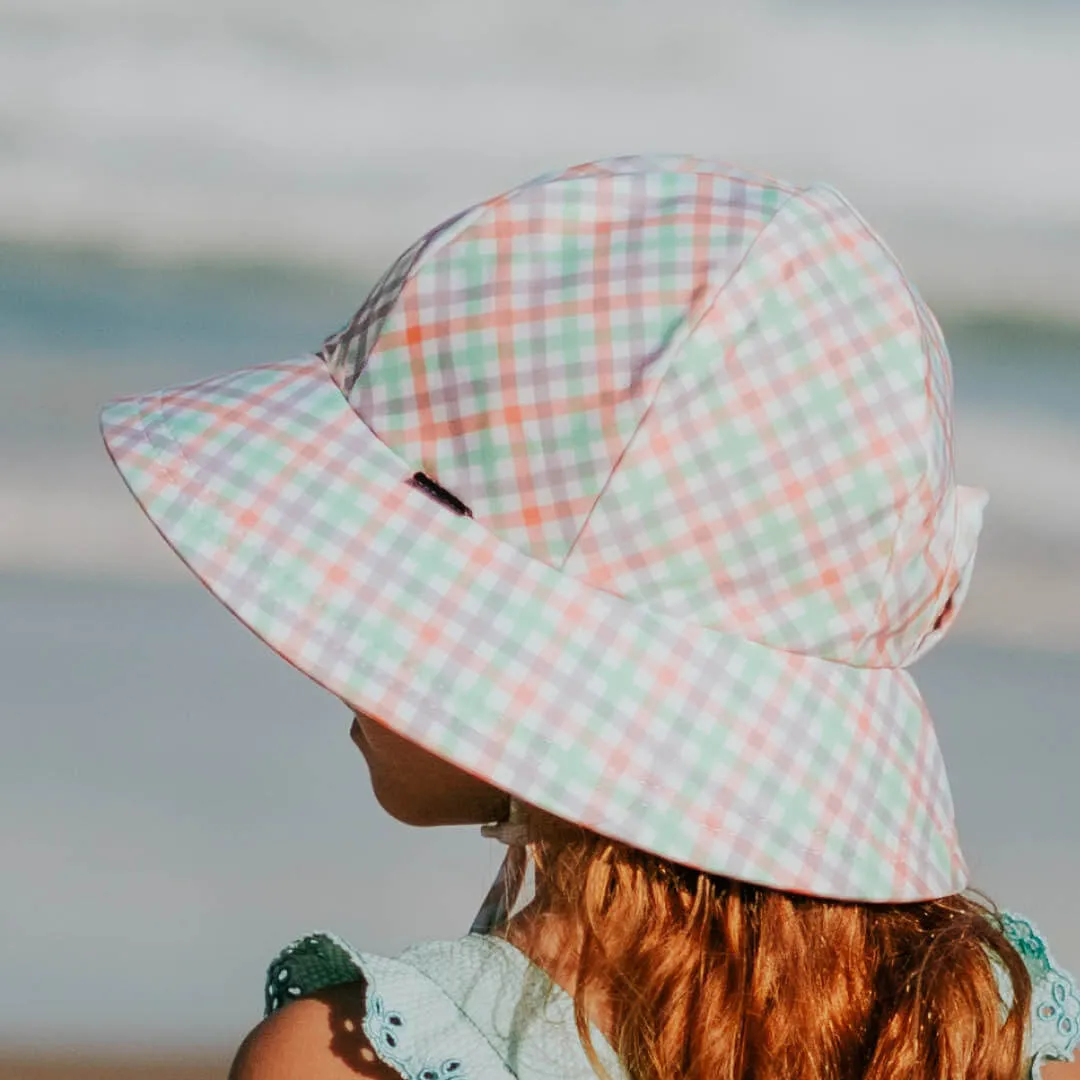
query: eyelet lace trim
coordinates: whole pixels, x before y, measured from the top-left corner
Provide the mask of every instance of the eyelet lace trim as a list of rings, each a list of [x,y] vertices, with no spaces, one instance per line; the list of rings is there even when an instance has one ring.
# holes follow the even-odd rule
[[[462,1062],[456,1058],[447,1058],[438,1065],[426,1064],[417,1067],[414,1060],[415,1052],[409,1053],[412,1029],[400,1013],[386,1008],[382,998],[377,994],[369,994],[363,1024],[364,1031],[375,1051],[383,1061],[394,1066],[408,1080],[469,1080]]]
[[[332,986],[364,980],[367,988],[363,1030],[376,1054],[408,1080],[468,1080],[472,1071],[474,1080],[484,1075],[487,1064],[479,1064],[480,1073],[470,1069],[464,1055],[432,1060],[422,1022],[408,1017],[388,1003],[364,969],[379,958],[363,958],[349,944],[331,933],[317,933],[305,936],[284,949],[268,968],[265,992],[266,1016],[296,999]],[[1080,991],[1072,977],[1056,965],[1042,936],[1028,919],[1006,911],[997,915],[1003,932],[1020,954],[1031,975],[1033,989],[1028,1039],[1031,1080],[1041,1080],[1041,1065],[1048,1060],[1070,1061],[1080,1042]],[[1010,992],[1007,985],[1002,985],[1003,997]],[[511,1075],[503,1062],[502,1075]]]
[[[1001,912],[999,918],[1002,930],[1020,954],[1031,975],[1032,985],[1032,1000],[1029,1030],[1029,1051],[1032,1056],[1030,1074],[1033,1080],[1041,1080],[1041,1065],[1047,1060],[1070,1061],[1080,1041],[1080,994],[1072,977],[1057,966],[1042,936],[1030,921],[1013,913]]]
[[[363,973],[350,946],[340,938],[328,933],[313,933],[299,939],[286,947],[268,967],[264,994],[265,1010],[264,1015],[268,1016],[290,1002],[329,987],[346,984],[363,978]]]

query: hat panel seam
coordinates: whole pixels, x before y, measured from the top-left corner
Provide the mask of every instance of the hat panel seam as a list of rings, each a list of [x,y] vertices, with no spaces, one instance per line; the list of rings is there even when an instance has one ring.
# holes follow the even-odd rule
[[[655,403],[670,375],[672,367],[687,341],[715,307],[723,293],[745,265],[765,233],[784,209],[799,195],[795,190],[777,204],[771,217],[757,231],[736,263],[723,281],[710,290],[709,299],[701,302],[696,312],[681,323],[664,349],[665,368],[663,374],[657,379],[649,400],[632,432],[628,436],[600,491],[583,520],[582,524],[559,565],[561,571],[572,556],[629,451],[650,417]]]
[[[455,228],[452,236],[438,238],[437,245],[426,251],[401,289],[393,310],[382,324],[380,340],[372,348],[368,365],[386,361],[388,353],[408,345],[395,340],[389,347],[385,345],[386,335],[392,332],[399,336],[402,331],[403,311],[415,298],[425,273],[431,272],[440,255],[465,238],[475,229],[484,229],[493,207],[511,205],[537,188],[553,184],[588,186],[611,180],[645,178],[651,174],[647,167],[628,173],[617,170],[576,174],[572,171],[542,184],[528,184],[494,197],[476,208],[478,212]],[[633,428],[623,439],[613,459],[605,459],[601,482],[596,493],[584,492],[589,501],[586,505],[583,498],[578,500],[588,508],[579,512],[581,516],[574,533],[558,545],[563,551],[556,561],[543,560],[559,569],[564,568],[592,512],[638,429],[650,404],[641,403],[641,412],[633,422]],[[704,167],[683,174],[712,179],[722,183],[736,182],[759,193],[777,192],[785,196],[773,211],[773,217],[790,198],[792,189],[780,183],[758,177],[745,180],[737,170],[731,170],[734,181],[724,173]],[[434,476],[438,472],[431,463],[418,458],[416,465],[424,468]],[[748,244],[749,249],[771,221],[760,224]],[[465,498],[482,518],[486,515],[477,507],[475,494]],[[698,314],[690,329],[707,313],[707,305]],[[657,377],[649,401],[655,397],[661,378]],[[728,273],[735,273],[746,255],[745,250],[739,257],[739,263]],[[711,289],[714,293],[724,288],[721,283]],[[670,349],[670,343],[663,346],[663,352]],[[682,332],[688,332],[684,320]],[[399,357],[396,362],[405,363]],[[403,380],[408,387],[408,378]]]
[[[933,415],[942,416],[929,385],[933,367],[932,353],[938,351],[928,337],[923,304],[906,275],[898,258],[887,243],[845,196],[830,184],[814,184],[804,192],[804,196],[819,192],[841,205],[886,257],[895,275],[896,283],[903,290],[919,328],[920,354],[923,360],[923,383],[925,394],[920,446],[927,461],[934,457],[926,443],[934,434]],[[901,541],[901,525],[906,515],[908,506],[916,496],[920,483],[916,483],[907,490],[903,506],[898,509],[898,527],[893,537],[871,624],[853,648],[855,652],[860,652],[875,635],[889,601],[888,591]],[[949,465],[943,490],[935,492],[931,514],[936,518],[949,493],[948,477],[951,472],[952,452],[950,440],[946,438],[947,458]],[[905,668],[909,651],[887,666]],[[956,536],[954,531],[949,559],[950,566],[954,556]],[[941,350],[944,363],[950,362],[944,346]],[[905,622],[905,626],[918,617],[918,611]],[[896,633],[890,632],[887,639],[896,640]],[[940,583],[933,596],[940,594]],[[926,477],[924,471],[919,478],[920,482]],[[926,607],[920,604],[920,611]]]
[[[777,226],[777,222],[793,203],[801,204],[818,218],[824,208],[816,203],[812,197],[813,189],[800,189],[776,207],[774,214],[761,228],[739,262],[722,285],[718,287],[712,301],[702,309],[694,326],[687,334],[687,339],[692,336],[693,331],[716,310],[723,297],[763,243],[767,243],[772,232]],[[779,648],[792,654],[824,659],[858,668],[875,667],[893,668],[897,665],[887,661],[870,664],[840,659],[834,656],[825,657],[819,652],[809,649],[802,650],[778,645],[742,631],[738,631],[746,639],[771,648]],[[641,424],[635,432],[635,437],[640,437],[641,428],[646,425],[653,410],[651,403],[650,408],[642,418]],[[657,386],[654,399],[664,390],[665,382]],[[894,532],[889,553],[890,558],[897,539]],[[605,494],[615,478],[614,472],[605,488]],[[669,368],[664,379],[669,382],[673,376]],[[590,522],[598,508],[594,506],[590,513]],[[632,449],[629,442],[623,456]],[[574,548],[582,538],[579,534]]]
[[[371,362],[376,359],[385,326],[399,310],[406,290],[431,259],[483,216],[493,201],[489,199],[474,205],[456,215],[450,217],[415,241],[405,249],[377,281],[344,328],[328,337],[315,354],[323,360],[354,412],[360,415],[352,399],[353,389]],[[357,357],[351,369],[339,375],[326,350],[330,342],[334,342],[334,350],[340,348],[340,343],[352,332],[359,333],[360,317],[373,300],[377,306],[383,287],[391,281],[402,263],[407,263],[407,267],[397,284],[391,303],[381,315],[377,315],[370,321],[378,323],[378,328],[363,357]]]
[[[519,193],[533,187],[584,181],[602,176],[612,177],[655,172],[655,160],[672,160],[694,167],[665,170],[683,175],[710,176],[761,190],[776,190],[790,197],[808,189],[764,173],[745,170],[730,162],[713,162],[690,155],[654,155],[641,154],[617,156],[573,165],[560,172],[548,174],[510,189],[488,201],[500,198],[513,198]],[[609,167],[614,163],[631,162],[642,163],[641,169],[621,170]]]

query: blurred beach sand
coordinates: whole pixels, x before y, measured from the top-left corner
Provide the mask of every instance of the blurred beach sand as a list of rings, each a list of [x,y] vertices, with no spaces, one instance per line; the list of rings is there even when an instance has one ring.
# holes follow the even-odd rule
[[[204,1053],[196,1057],[158,1056],[153,1054],[85,1057],[81,1055],[61,1056],[28,1056],[6,1055],[0,1048],[0,1080],[225,1080],[232,1054],[211,1055]]]

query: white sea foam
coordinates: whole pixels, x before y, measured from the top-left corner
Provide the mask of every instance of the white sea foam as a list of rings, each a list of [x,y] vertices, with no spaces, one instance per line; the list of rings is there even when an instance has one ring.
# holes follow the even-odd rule
[[[949,300],[1072,311],[1080,282],[1080,151],[1074,109],[1080,98],[1080,11],[1059,4],[805,4],[787,0],[623,0],[617,5],[575,0],[426,2],[315,0],[297,6],[226,0],[197,7],[179,0],[0,0],[0,237],[28,240],[87,240],[154,253],[251,254],[381,264],[439,216],[556,163],[639,149],[675,149],[722,157],[801,180],[828,179],[845,189],[884,231],[924,284]]]

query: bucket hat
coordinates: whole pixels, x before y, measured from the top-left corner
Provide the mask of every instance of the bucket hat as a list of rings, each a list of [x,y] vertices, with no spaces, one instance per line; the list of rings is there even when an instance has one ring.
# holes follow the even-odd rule
[[[910,901],[950,895],[966,886],[949,787],[933,724],[908,667],[946,632],[967,591],[986,494],[954,481],[950,364],[939,326],[883,242],[839,193],[825,185],[801,187],[693,158],[639,157],[599,161],[544,176],[475,206],[423,236],[392,265],[348,324],[315,353],[112,403],[101,416],[107,447],[133,494],[171,546],[216,597],[279,654],[352,707],[531,805],[684,865],[779,889],[859,901]]]

